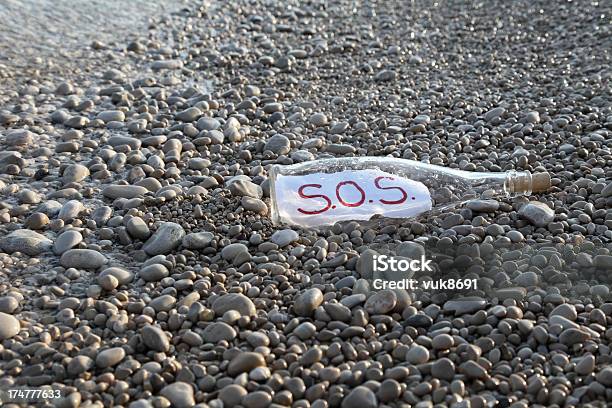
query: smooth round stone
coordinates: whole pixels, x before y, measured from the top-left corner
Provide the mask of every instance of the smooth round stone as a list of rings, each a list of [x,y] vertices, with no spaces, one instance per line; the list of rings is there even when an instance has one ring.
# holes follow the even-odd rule
[[[272,400],[272,396],[270,394],[263,391],[257,391],[247,394],[242,400],[242,405],[246,408],[265,408],[269,406]]]
[[[38,230],[42,229],[49,224],[50,221],[47,215],[41,212],[35,212],[29,216],[26,220],[24,224],[25,228],[33,230]]]
[[[176,382],[166,386],[160,391],[160,395],[161,395],[168,399],[174,408],[191,408],[195,406],[195,402],[194,391],[193,387],[189,384],[185,382]]]
[[[576,365],[574,370],[578,375],[585,376],[590,374],[594,371],[595,367],[595,357],[589,354],[582,358],[580,360]]]
[[[143,342],[149,349],[162,352],[167,352],[170,347],[170,343],[168,338],[161,328],[151,325],[147,325],[142,328],[141,333],[141,338]]]
[[[94,365],[94,361],[90,357],[82,355],[78,355],[70,360],[67,367],[67,371],[70,376],[77,376],[91,369]]]
[[[179,120],[185,122],[192,122],[199,118],[202,114],[202,111],[196,107],[190,107],[176,114],[175,117]]]
[[[242,399],[247,393],[246,389],[242,386],[237,384],[231,384],[224,387],[219,391],[218,398],[223,401],[224,405],[230,407],[239,405],[241,403]]]
[[[474,211],[479,212],[496,212],[499,208],[499,202],[496,200],[472,200],[467,202],[466,207]]]
[[[512,230],[506,233],[506,237],[512,241],[514,243],[516,243],[524,241],[524,237],[522,233],[518,231]]]
[[[364,386],[356,386],[343,400],[340,408],[378,408],[378,403],[377,398],[373,391],[368,388]]]
[[[609,295],[610,291],[609,287],[605,285],[595,285],[590,288],[591,295],[598,296],[604,298],[605,298]]]
[[[13,337],[17,335],[21,328],[19,320],[13,316],[4,312],[0,312],[0,341],[8,339]]]
[[[447,334],[439,334],[432,339],[432,347],[437,350],[445,350],[449,349],[454,346],[454,341],[453,337]]]
[[[375,314],[385,314],[389,312],[394,309],[397,303],[397,297],[394,291],[390,290],[383,290],[373,293],[367,300],[365,304],[365,308],[368,313]]]
[[[316,288],[311,288],[306,291],[297,297],[294,303],[293,308],[296,315],[306,317],[310,317],[317,307],[318,307],[322,304],[324,299],[323,294],[320,289]]]
[[[267,215],[268,211],[268,208],[265,202],[259,199],[246,196],[243,196],[241,200],[241,204],[244,209],[262,215]]]
[[[70,200],[63,205],[57,217],[65,221],[72,219],[77,218],[80,213],[84,210],[84,206],[80,201],[74,200]]]
[[[258,199],[261,199],[263,195],[263,191],[262,187],[256,184],[249,180],[241,179],[234,179],[229,181],[226,185],[229,190],[234,197],[242,197],[246,196]]]
[[[224,247],[221,251],[221,255],[223,259],[230,261],[230,262],[237,258],[243,254],[248,254],[248,247],[241,243],[234,243]]]
[[[228,375],[233,376],[246,372],[248,372],[257,367],[265,367],[266,365],[265,360],[262,354],[257,353],[253,352],[243,352],[236,355],[230,362],[228,366],[227,371]]]
[[[62,180],[65,185],[69,183],[74,182],[78,183],[82,181],[90,175],[89,169],[81,164],[72,164],[67,166],[64,171],[62,175]]]
[[[16,310],[17,310],[19,306],[19,302],[15,297],[11,296],[4,296],[0,297],[0,313],[12,314]]]
[[[226,312],[230,310],[236,310],[243,316],[256,316],[256,310],[255,306],[251,300],[243,294],[235,293],[228,293],[217,298],[212,305],[212,309],[217,316],[222,316]]]
[[[444,357],[434,361],[431,368],[431,373],[433,377],[441,380],[450,381],[454,378],[455,372],[455,364],[449,359]]]
[[[159,281],[164,278],[170,275],[170,273],[166,267],[162,264],[153,264],[145,267],[140,270],[138,274],[141,278],[148,282],[152,282]]]
[[[33,231],[25,229],[20,230],[16,230],[0,238],[0,248],[5,252],[9,254],[16,252],[23,253],[30,256],[34,256],[51,249],[53,242],[43,235]]]
[[[422,364],[426,363],[429,359],[429,351],[424,347],[420,345],[412,345],[406,354],[406,361],[412,364]]]
[[[468,378],[475,379],[480,379],[482,380],[488,377],[487,371],[480,365],[474,361],[467,361],[462,363],[460,367],[461,372],[465,374]]]
[[[102,194],[106,197],[112,199],[123,198],[130,199],[143,196],[149,191],[145,187],[133,185],[112,185],[107,187],[102,190]]]
[[[313,125],[317,127],[319,127],[324,126],[328,124],[328,120],[327,116],[323,113],[318,112],[320,113],[315,113],[310,116],[309,118],[309,122]]]
[[[312,337],[316,332],[316,328],[313,323],[308,322],[304,322],[299,325],[294,329],[293,333],[297,336],[302,340],[306,340]]]
[[[28,189],[23,189],[25,190],[20,191],[17,195],[19,202],[23,204],[35,204],[40,203],[41,199],[40,195],[37,193],[33,191]]]
[[[83,239],[82,235],[78,231],[74,230],[69,230],[60,234],[55,241],[53,250],[55,254],[60,255],[68,250],[73,248],[79,244]]]
[[[267,150],[279,155],[287,154],[290,150],[290,142],[288,138],[284,135],[276,134],[267,140],[264,146],[264,151]]]
[[[120,347],[109,348],[98,353],[96,357],[96,366],[100,368],[105,368],[109,367],[114,366],[123,360],[126,354],[124,349]]]
[[[216,343],[223,340],[230,341],[236,338],[237,334],[235,330],[230,326],[226,323],[222,322],[216,322],[207,326],[202,333],[202,337],[205,342],[212,343]]]
[[[182,226],[176,223],[170,222],[166,222],[159,227],[155,232],[147,241],[142,248],[147,254],[153,256],[153,255],[168,254],[174,249],[179,246],[185,234],[185,232]]]
[[[570,304],[565,303],[557,306],[550,312],[549,317],[557,315],[565,318],[572,321],[576,320],[578,316],[575,306]]]
[[[604,367],[596,376],[596,381],[600,383],[607,387],[612,387],[612,367]]]
[[[293,230],[289,229],[285,229],[283,230],[277,231],[271,236],[270,241],[276,244],[281,248],[286,246],[298,240],[299,236],[297,232]]]
[[[259,332],[253,332],[248,335],[246,339],[249,344],[254,348],[262,346],[268,346],[270,342],[269,338],[263,333]]]
[[[200,232],[198,233],[191,233],[186,235],[182,240],[182,246],[188,249],[202,249],[209,245],[215,236],[210,232]]]
[[[97,119],[101,120],[106,123],[116,121],[123,122],[125,119],[125,115],[123,111],[117,110],[106,110],[108,111],[103,111],[99,113],[96,117]]]
[[[111,291],[115,289],[119,286],[119,281],[114,276],[110,275],[107,275],[103,276],[98,276],[98,280],[97,278],[98,283],[104,290]]]
[[[537,201],[533,201],[523,205],[519,210],[518,215],[527,220],[532,224],[538,227],[544,227],[553,221],[555,214],[554,210],[553,210],[545,204]]]
[[[107,258],[103,255],[96,251],[88,249],[70,249],[62,254],[60,260],[60,264],[66,268],[89,269],[96,269],[102,266],[108,262]]]
[[[153,308],[157,312],[167,312],[171,310],[175,305],[177,301],[175,297],[170,295],[166,294],[155,298],[149,302],[149,306]]]
[[[142,218],[138,217],[133,217],[128,220],[126,226],[127,232],[134,238],[142,240],[145,240],[149,238],[151,234],[150,230],[148,226]]]
[[[215,130],[221,127],[221,123],[216,119],[207,117],[202,117],[204,118],[201,118],[197,121],[196,126],[199,130],[206,130],[208,131]]]
[[[389,402],[397,400],[401,394],[401,386],[399,382],[394,379],[387,379],[382,382],[380,387],[377,393],[378,399],[382,402]]]

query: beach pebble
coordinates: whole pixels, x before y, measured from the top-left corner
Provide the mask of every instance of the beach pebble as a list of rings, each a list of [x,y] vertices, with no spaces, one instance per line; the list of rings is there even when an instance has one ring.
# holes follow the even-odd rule
[[[34,256],[47,251],[51,249],[53,242],[43,235],[33,231],[25,229],[21,230],[16,230],[3,237],[0,237],[0,248],[7,253],[21,252],[27,255]]]
[[[320,289],[316,288],[311,288],[306,291],[297,297],[295,301],[293,306],[295,313],[299,316],[307,317],[311,316],[315,309],[322,304],[324,299],[323,294]]]
[[[368,388],[364,386],[357,386],[351,390],[347,396],[342,400],[341,408],[352,408],[356,407],[365,408],[374,408],[378,407],[378,403],[377,398],[373,391]]]
[[[0,341],[3,340],[9,339],[17,335],[20,331],[21,327],[19,320],[13,316],[4,312],[0,312]]]
[[[545,226],[553,221],[555,215],[554,211],[550,207],[545,204],[540,202],[532,201],[522,206],[519,210],[518,214],[522,217],[527,220],[531,223],[536,226],[541,227]]]
[[[195,402],[194,391],[193,387],[189,384],[184,382],[175,382],[165,386],[160,392],[160,394],[168,399],[172,405],[172,407],[179,408],[190,408],[195,406]]]
[[[230,310],[236,310],[243,316],[256,316],[256,310],[255,306],[251,300],[243,294],[235,293],[228,293],[216,299],[212,305],[212,309],[217,316],[222,316],[226,312]]]
[[[166,334],[159,327],[150,325],[145,325],[141,330],[141,337],[143,342],[149,349],[162,352],[167,352],[170,347],[170,343],[168,338]]]
[[[233,376],[246,372],[248,372],[257,367],[265,367],[266,365],[264,358],[260,353],[250,352],[243,352],[236,355],[230,362],[228,366],[227,371],[228,375]]]
[[[68,268],[96,269],[102,266],[108,262],[107,258],[99,252],[89,249],[70,249],[63,253],[60,259],[60,264],[65,267]]]
[[[271,236],[270,241],[276,244],[281,248],[286,246],[298,240],[299,236],[297,232],[293,230],[289,229],[285,229],[277,231]]]
[[[79,244],[83,239],[82,235],[77,231],[73,230],[69,230],[62,233],[56,238],[53,249],[54,253],[58,255],[62,254],[68,250],[73,248]]]
[[[173,222],[166,222],[161,225],[145,243],[142,248],[147,254],[151,256],[170,253],[174,249],[179,246],[185,234],[185,232],[182,226]]]

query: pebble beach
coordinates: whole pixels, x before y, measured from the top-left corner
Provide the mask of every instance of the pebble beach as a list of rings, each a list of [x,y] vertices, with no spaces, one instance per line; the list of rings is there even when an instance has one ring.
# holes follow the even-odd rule
[[[239,0],[235,1],[27,2],[6,1],[0,8],[7,21],[0,24],[0,398],[3,407],[256,408],[441,408],[608,407],[612,402],[612,270],[612,4],[604,2],[492,1],[484,2]],[[272,224],[270,168],[327,158],[363,156],[394,157],[476,172],[526,171],[551,174],[549,191],[514,197],[483,197],[414,218],[340,222],[324,229]],[[415,276],[422,279],[473,279],[479,286],[468,290],[374,289],[372,260],[378,255],[433,259],[434,271]],[[3,401],[9,389],[58,390],[59,397],[28,401]]]

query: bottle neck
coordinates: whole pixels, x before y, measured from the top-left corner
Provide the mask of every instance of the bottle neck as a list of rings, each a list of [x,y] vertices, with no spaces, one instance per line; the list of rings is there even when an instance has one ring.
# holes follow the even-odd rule
[[[530,195],[533,189],[532,174],[527,171],[519,171],[511,170],[506,173],[506,179],[504,185],[504,187],[508,194],[512,196],[525,195]]]

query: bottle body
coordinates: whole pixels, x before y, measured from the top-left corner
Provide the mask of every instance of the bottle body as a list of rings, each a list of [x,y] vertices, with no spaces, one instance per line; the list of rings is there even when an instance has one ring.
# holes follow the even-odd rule
[[[270,173],[271,213],[274,224],[285,223],[306,226],[328,225],[343,220],[365,220],[376,214],[394,218],[412,217],[429,210],[455,205],[472,199],[531,194],[534,185],[531,173],[514,171],[504,172],[468,172],[410,160],[387,157],[367,157],[323,159],[286,166],[273,165]]]

